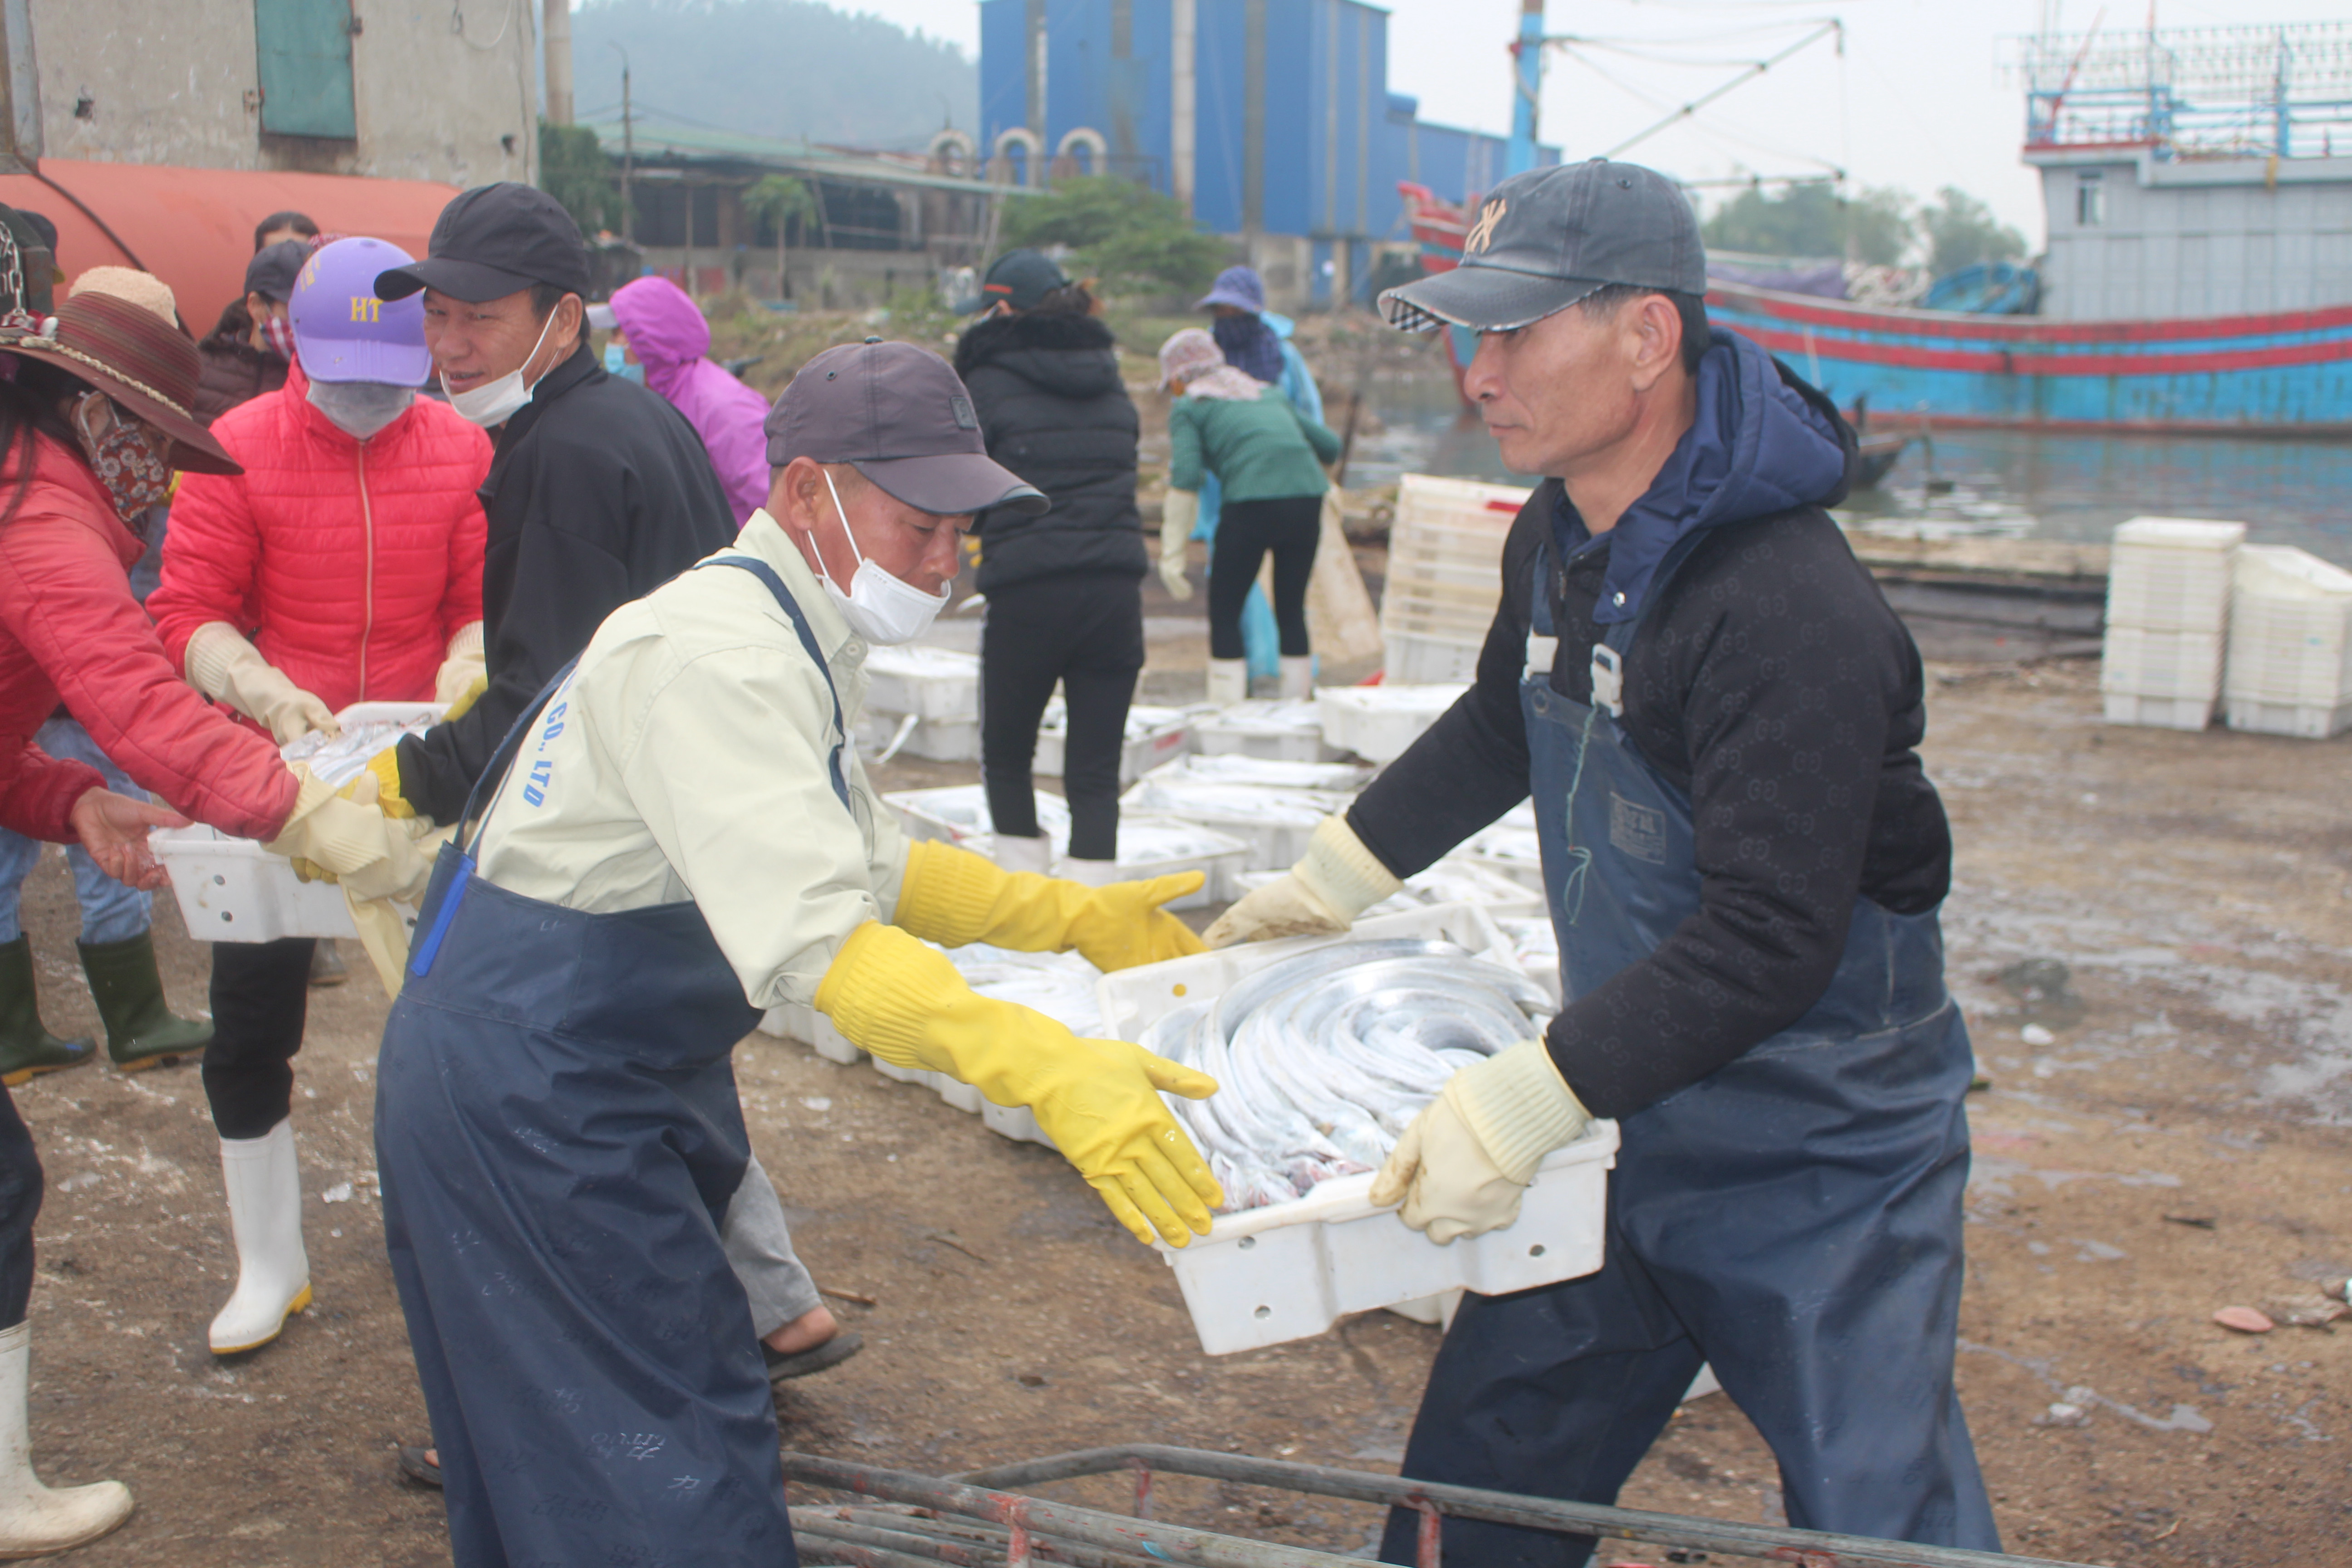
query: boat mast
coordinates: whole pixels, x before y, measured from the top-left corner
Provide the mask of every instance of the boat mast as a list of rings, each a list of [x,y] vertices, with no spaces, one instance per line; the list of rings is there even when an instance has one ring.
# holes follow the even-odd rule
[[[1506,160],[1506,174],[1517,174],[1536,167],[1539,101],[1545,48],[1544,0],[1523,0],[1517,35],[1509,48],[1513,58],[1514,85],[1513,111]]]

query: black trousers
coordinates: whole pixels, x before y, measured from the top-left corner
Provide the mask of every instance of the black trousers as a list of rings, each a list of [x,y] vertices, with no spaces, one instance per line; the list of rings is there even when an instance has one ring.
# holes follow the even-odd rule
[[[5,1086],[0,1086],[0,1330],[13,1328],[26,1320],[34,1272],[34,1229],[45,1191],[44,1176],[30,1132]]]
[[[219,1137],[230,1141],[262,1137],[289,1114],[293,1076],[290,1062],[300,1048],[306,1020],[310,973],[316,938],[289,938],[266,942],[214,944],[210,998],[215,1033],[202,1063],[202,1078]]]
[[[1247,595],[1269,550],[1274,556],[1273,606],[1283,657],[1302,657],[1310,653],[1305,604],[1320,531],[1321,496],[1307,496],[1223,502],[1213,546],[1208,598],[1212,658],[1225,659],[1244,658],[1241,619]]]
[[[1091,573],[1033,580],[990,591],[982,642],[981,710],[983,781],[996,832],[1032,837],[1037,834],[1032,764],[1041,718],[1057,680],[1063,686],[1067,716],[1063,784],[1072,819],[1069,853],[1075,858],[1112,861],[1117,855],[1120,756],[1127,716],[1144,657],[1139,580],[1126,574]]]

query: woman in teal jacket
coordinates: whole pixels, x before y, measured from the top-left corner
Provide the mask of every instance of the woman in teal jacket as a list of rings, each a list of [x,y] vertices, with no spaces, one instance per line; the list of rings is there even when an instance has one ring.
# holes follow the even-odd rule
[[[1305,600],[1319,533],[1322,497],[1330,485],[1323,465],[1337,459],[1341,443],[1331,431],[1294,406],[1277,389],[1233,368],[1209,332],[1189,328],[1171,337],[1160,351],[1161,383],[1178,394],[1170,414],[1171,456],[1159,569],[1171,594],[1185,598],[1191,591],[1183,577],[1184,546],[1197,512],[1199,490],[1207,476],[1214,475],[1223,491],[1223,510],[1213,548],[1209,594],[1211,640],[1208,698],[1223,706],[1247,696],[1247,668],[1241,627],[1242,608],[1267,553],[1274,555],[1274,609],[1280,639],[1282,695],[1303,698],[1312,686]]]

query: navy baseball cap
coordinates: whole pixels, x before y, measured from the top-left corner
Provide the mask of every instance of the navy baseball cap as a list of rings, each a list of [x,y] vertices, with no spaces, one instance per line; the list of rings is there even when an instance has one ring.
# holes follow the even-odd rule
[[[847,463],[892,497],[928,514],[955,517],[1003,507],[1032,515],[1045,511],[1051,503],[1044,494],[989,458],[971,398],[956,373],[939,356],[915,345],[872,339],[827,349],[803,365],[770,411],[764,422],[769,464],[780,468],[800,456],[823,463]]]
[[[1529,325],[1613,284],[1704,297],[1707,287],[1705,253],[1696,212],[1679,186],[1649,168],[1598,159],[1515,174],[1499,184],[1481,204],[1467,231],[1460,266],[1385,290],[1378,302],[1389,324],[1411,331],[1451,325],[1479,331],[1507,331]]]
[[[568,211],[553,196],[529,185],[504,181],[467,190],[451,200],[440,213],[429,240],[427,258],[382,272],[374,282],[380,299],[396,300],[428,288],[468,303],[482,303],[544,284],[585,297],[590,288],[588,252],[580,231]]]
[[[246,269],[244,286],[247,296],[257,293],[274,301],[284,303],[291,299],[298,278],[313,252],[308,240],[286,240],[266,247],[253,256]]]
[[[1002,302],[1019,311],[1034,309],[1049,294],[1072,281],[1059,266],[1037,250],[1024,248],[1007,252],[990,267],[975,297],[958,302],[954,308],[957,314],[973,314]]]

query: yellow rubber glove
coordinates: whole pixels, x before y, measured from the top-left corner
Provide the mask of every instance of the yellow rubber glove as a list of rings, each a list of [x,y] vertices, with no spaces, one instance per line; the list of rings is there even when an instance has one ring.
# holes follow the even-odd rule
[[[316,730],[334,738],[341,733],[338,721],[323,700],[303,689],[268,662],[247,639],[226,622],[211,622],[198,627],[187,643],[184,660],[186,679],[199,690],[267,727],[281,746]]]
[[[395,744],[378,752],[368,762],[366,773],[375,780],[377,788],[373,803],[384,816],[395,818],[412,818],[417,815],[413,805],[401,795],[397,748]]]
[[[1197,871],[1094,888],[1030,873],[1007,873],[982,857],[940,841],[929,840],[911,844],[894,923],[916,936],[950,948],[980,942],[1023,952],[1076,951],[1100,970],[1110,972],[1205,951],[1200,937],[1160,906],[1199,889],[1205,877]]]
[[[1522,1195],[1546,1154],[1582,1135],[1592,1119],[1558,1071],[1543,1041],[1528,1039],[1457,1072],[1402,1135],[1374,1182],[1369,1196],[1376,1206],[1402,1203],[1401,1220],[1441,1245],[1508,1226],[1517,1217]]]
[[[448,706],[440,721],[445,723],[458,719],[470,710],[487,691],[488,682],[486,674],[478,673],[448,700]]]
[[[292,767],[301,784],[294,811],[266,849],[293,860],[316,879],[340,881],[352,896],[364,900],[391,898],[412,903],[424,892],[432,868],[405,826],[388,818],[377,805],[347,796],[311,774],[304,764]]]
[[[1222,1189],[1160,1095],[1162,1090],[1198,1100],[1217,1091],[1215,1080],[1123,1042],[1087,1040],[1030,1008],[974,994],[947,959],[905,931],[868,921],[845,941],[818,987],[814,1005],[853,1043],[893,1065],[944,1072],[973,1086],[1000,1106],[1030,1106],[1042,1130],[1138,1240],[1149,1244],[1156,1234],[1178,1247],[1210,1229],[1212,1206],[1223,1203]]]
[[[460,628],[452,637],[446,651],[445,659],[436,672],[434,700],[451,705],[477,680],[486,677],[482,623],[478,620]]]
[[[1360,912],[1395,893],[1403,885],[1360,841],[1341,815],[1327,816],[1318,826],[1305,856],[1288,873],[1234,903],[1202,935],[1206,946],[1214,949],[1243,942],[1300,935],[1337,933],[1349,929]]]
[[[1189,541],[1198,517],[1198,492],[1172,489],[1166,491],[1163,509],[1158,571],[1171,595],[1180,601],[1188,600],[1194,591],[1186,575]]]

